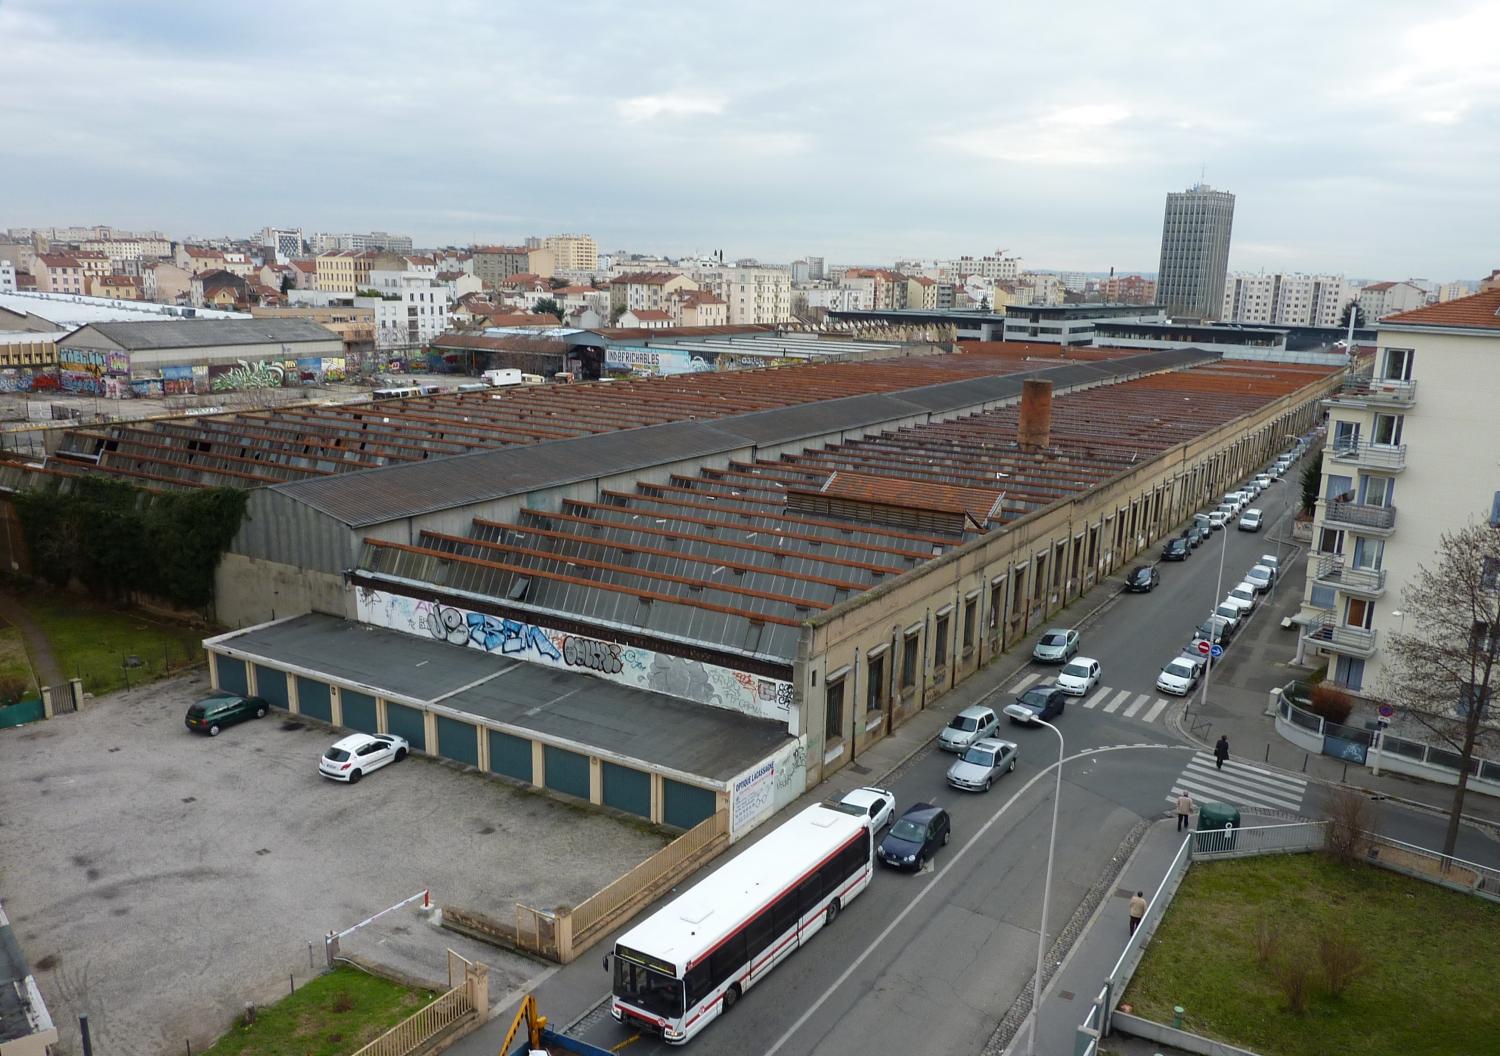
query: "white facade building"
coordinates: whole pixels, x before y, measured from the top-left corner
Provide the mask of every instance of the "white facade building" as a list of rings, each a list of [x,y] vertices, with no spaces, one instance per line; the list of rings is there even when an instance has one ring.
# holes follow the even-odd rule
[[[804,299],[808,308],[821,308],[833,311],[864,310],[872,310],[874,306],[871,286],[867,285],[861,288],[843,287],[811,287],[797,290],[796,294]]]
[[[424,272],[371,269],[370,287],[380,293],[379,297],[355,297],[356,306],[374,308],[375,344],[377,349],[413,349],[423,347],[448,328],[452,297],[449,285]]]
[[[730,325],[781,323],[791,318],[791,290],[790,273],[785,269],[762,267],[718,268],[719,282],[716,292],[728,303],[728,320]]]
[[[1419,565],[1436,568],[1440,535],[1476,523],[1500,527],[1500,419],[1493,410],[1500,383],[1500,288],[1387,318],[1379,326],[1376,361],[1371,375],[1351,378],[1342,393],[1327,401],[1329,420],[1302,613],[1302,651],[1307,660],[1327,659],[1328,679],[1352,690],[1378,693],[1384,665],[1383,636],[1399,630],[1403,588],[1415,578]]]
[[[1018,279],[1022,270],[1021,259],[1017,257],[1006,257],[1002,255],[990,255],[978,257],[965,256],[940,264],[938,277],[945,281],[958,281],[971,277],[978,277],[992,281],[1014,281]]]
[[[1268,275],[1230,275],[1226,281],[1220,318],[1224,321],[1253,325],[1275,325],[1335,327],[1339,325],[1345,305],[1357,298],[1355,288],[1341,276],[1314,276],[1289,273],[1277,273]]]
[[[1358,300],[1366,325],[1371,325],[1389,315],[1417,309],[1427,302],[1427,293],[1420,287],[1410,282],[1376,282],[1358,289]]]
[[[0,260],[0,293],[14,293],[17,289],[15,265],[9,260]]]

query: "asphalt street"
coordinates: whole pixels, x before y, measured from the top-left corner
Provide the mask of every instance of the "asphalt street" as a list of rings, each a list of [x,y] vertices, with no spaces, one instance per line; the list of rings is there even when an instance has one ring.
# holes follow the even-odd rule
[[[918,801],[942,805],[952,816],[953,838],[924,873],[911,875],[879,867],[875,881],[839,917],[689,1044],[701,1054],[788,1056],[881,1052],[978,1052],[1027,985],[1035,965],[1058,742],[1049,731],[1002,722],[998,735],[1019,744],[1019,764],[987,793],[965,793],[947,787],[945,773],[953,757],[930,744],[886,779],[900,810]],[[1064,771],[1048,933],[1054,939],[1138,821],[1164,816],[1174,790],[1187,784],[1198,798],[1235,802],[1246,811],[1245,824],[1272,823],[1300,814],[1318,816],[1327,797],[1322,785],[1236,757],[1222,772],[1201,748],[1184,742],[1171,723],[1185,703],[1155,690],[1156,673],[1189,642],[1195,627],[1261,554],[1270,552],[1297,499],[1297,466],[1284,482],[1275,484],[1254,504],[1267,513],[1263,532],[1217,531],[1184,562],[1160,563],[1161,583],[1148,594],[1119,594],[1082,626],[1080,652],[1103,666],[1099,687],[1071,701],[1056,722],[1064,736]],[[573,1035],[602,1047],[638,1054],[665,1052],[667,1045],[615,1023],[601,1005],[574,1027]],[[1441,836],[1441,820],[1389,804],[1377,804],[1380,827],[1393,837],[1430,845]],[[1033,666],[1001,683],[991,703],[1002,705],[1023,689],[1055,676],[1057,667]],[[1459,854],[1500,865],[1500,848],[1486,837],[1465,831]],[[574,986],[572,991],[606,998],[609,980],[595,956],[563,970],[596,973],[597,986]],[[567,1023],[591,1006],[543,1009],[556,1022]],[[1257,609],[1251,620],[1271,618]]]

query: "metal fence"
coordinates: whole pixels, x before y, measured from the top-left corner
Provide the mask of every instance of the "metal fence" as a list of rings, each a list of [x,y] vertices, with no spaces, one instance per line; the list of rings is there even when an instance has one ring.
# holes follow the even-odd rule
[[[1322,847],[1327,822],[1298,822],[1266,826],[1197,830],[1191,834],[1192,856],[1195,860],[1252,856],[1275,853],[1301,853]]]
[[[1377,834],[1365,833],[1370,845],[1368,857],[1371,862],[1386,868],[1408,873],[1449,886],[1455,886],[1495,901],[1500,901],[1500,870]]]

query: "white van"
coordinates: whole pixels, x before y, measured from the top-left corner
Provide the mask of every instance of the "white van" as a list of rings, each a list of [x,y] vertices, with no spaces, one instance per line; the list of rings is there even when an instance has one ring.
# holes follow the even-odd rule
[[[519,385],[523,384],[523,375],[519,369],[492,369],[482,372],[481,377],[484,382],[493,387],[499,387]]]

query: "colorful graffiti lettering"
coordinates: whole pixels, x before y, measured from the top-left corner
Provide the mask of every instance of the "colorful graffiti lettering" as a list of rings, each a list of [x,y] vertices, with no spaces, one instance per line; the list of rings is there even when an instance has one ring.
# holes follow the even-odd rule
[[[244,389],[280,388],[284,383],[286,368],[279,364],[267,362],[260,362],[252,364],[245,360],[239,360],[238,365],[216,372],[211,379],[211,391],[220,392]]]
[[[533,651],[547,659],[558,660],[563,656],[542,628],[512,620],[464,610],[434,603],[426,611],[425,622],[428,633],[435,639],[508,655]]]

